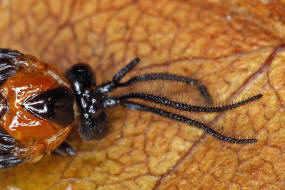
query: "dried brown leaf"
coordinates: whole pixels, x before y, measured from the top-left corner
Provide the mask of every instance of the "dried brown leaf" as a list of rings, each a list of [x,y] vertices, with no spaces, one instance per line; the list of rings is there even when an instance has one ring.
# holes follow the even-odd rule
[[[35,55],[58,66],[62,70],[79,61],[89,63],[96,73],[99,82],[110,80],[112,76],[129,61],[136,56],[142,57],[142,62],[134,73],[153,71],[174,72],[186,76],[199,79],[208,86],[209,90],[217,101],[237,100],[259,93],[264,95],[263,99],[229,112],[209,116],[211,126],[226,135],[234,137],[253,137],[258,139],[258,143],[238,145],[221,142],[197,129],[150,114],[136,111],[128,111],[120,107],[109,110],[112,129],[109,135],[102,140],[87,143],[80,140],[75,128],[68,139],[78,149],[78,156],[71,158],[65,158],[49,154],[36,164],[25,164],[0,171],[0,189],[12,189],[16,187],[23,190],[42,189],[158,189],[285,189],[285,119],[284,115],[285,93],[285,52],[281,48],[270,58],[270,54],[284,42],[284,2],[276,0],[272,1],[195,1],[178,0],[174,1],[162,0],[157,1],[147,0],[134,1],[128,0],[96,0],[92,1],[78,0],[41,0],[0,0],[0,41],[1,47],[7,47]]]

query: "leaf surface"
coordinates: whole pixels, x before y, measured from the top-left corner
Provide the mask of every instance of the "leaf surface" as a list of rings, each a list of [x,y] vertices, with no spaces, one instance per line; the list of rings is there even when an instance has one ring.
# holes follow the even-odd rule
[[[285,93],[285,53],[283,44],[285,35],[284,1],[195,1],[141,0],[137,1],[125,0],[98,0],[90,1],[80,0],[44,1],[28,0],[0,0],[0,41],[1,47],[6,47],[35,55],[54,64],[63,71],[76,62],[87,62],[95,71],[98,83],[110,80],[115,73],[135,57],[140,57],[142,61],[131,75],[147,72],[169,72],[201,80],[207,87],[217,103],[236,101],[260,93],[264,95],[262,99],[234,110],[218,114],[203,114],[200,119],[207,122],[211,127],[228,136],[235,137],[251,137],[259,139],[257,143],[240,145],[221,142],[198,129],[148,113],[136,111],[128,111],[119,106],[108,110],[112,129],[107,137],[99,141],[85,142],[80,139],[75,126],[68,139],[78,151],[78,155],[72,158],[66,158],[48,154],[36,164],[25,164],[0,171],[0,189],[47,189],[51,190],[64,189],[186,189],[285,189],[285,119],[284,115]]]

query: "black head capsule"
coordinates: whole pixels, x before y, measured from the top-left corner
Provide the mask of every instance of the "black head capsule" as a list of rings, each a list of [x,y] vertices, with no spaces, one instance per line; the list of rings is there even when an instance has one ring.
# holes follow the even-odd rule
[[[91,69],[88,65],[84,64],[76,64],[70,69],[66,72],[66,76],[74,92],[76,102],[79,108],[81,120],[80,125],[80,130],[79,128],[80,135],[83,139],[88,140],[100,139],[107,135],[109,129],[109,125],[107,121],[107,117],[103,110],[103,99],[104,95],[97,92],[96,81],[95,77]]]

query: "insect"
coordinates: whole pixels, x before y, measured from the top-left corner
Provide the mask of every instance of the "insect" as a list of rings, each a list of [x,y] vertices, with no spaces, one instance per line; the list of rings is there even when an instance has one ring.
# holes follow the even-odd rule
[[[162,81],[175,81],[189,85],[195,85],[203,98],[210,104],[212,103],[211,97],[206,87],[197,80],[181,76],[164,73],[157,73],[135,76],[124,82],[120,82],[122,78],[138,64],[140,60],[137,58],[132,61],[115,75],[111,81],[98,85],[97,86],[95,77],[90,67],[85,64],[77,64],[72,67],[63,75],[51,65],[33,56],[24,54],[14,50],[6,49],[0,49],[0,164],[0,168],[5,168],[13,166],[23,162],[33,163],[41,159],[44,154],[52,152],[67,156],[74,156],[75,150],[65,140],[71,129],[71,124],[77,116],[80,118],[79,135],[85,140],[89,140],[100,139],[107,135],[109,128],[108,118],[104,110],[105,108],[120,105],[131,110],[139,110],[149,112],[199,128],[220,140],[232,143],[252,143],[258,141],[255,139],[239,139],[227,137],[221,134],[200,122],[172,112],[139,103],[132,100],[140,100],[166,106],[180,110],[195,112],[219,112],[229,110],[243,105],[263,97],[261,94],[254,96],[236,103],[218,107],[212,106],[194,106],[173,101],[166,98],[144,93],[130,93],[120,96],[110,96],[110,92],[118,88],[134,85],[141,82],[145,82],[157,80]]]

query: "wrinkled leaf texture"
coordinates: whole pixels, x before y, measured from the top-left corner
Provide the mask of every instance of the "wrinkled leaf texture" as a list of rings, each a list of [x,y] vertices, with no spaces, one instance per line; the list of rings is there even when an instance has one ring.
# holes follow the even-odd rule
[[[77,62],[87,62],[95,71],[98,83],[108,80],[134,57],[139,57],[143,60],[130,76],[138,73],[159,71],[174,73],[198,79],[206,84],[216,103],[235,101],[259,93],[265,96],[260,100],[228,112],[216,114],[203,114],[197,117],[223,134],[233,137],[251,137],[259,139],[257,143],[245,145],[231,144],[219,141],[195,128],[150,114],[137,111],[128,111],[119,106],[108,110],[112,128],[108,136],[100,141],[84,142],[78,137],[76,125],[68,139],[78,151],[78,155],[72,158],[65,158],[49,154],[36,164],[25,164],[0,171],[0,189],[46,189],[50,190],[67,189],[156,189],[278,189],[285,189],[285,119],[284,115],[285,93],[285,53],[282,49],[285,37],[285,5],[283,0],[255,0],[251,1],[241,0],[211,0],[205,1],[191,0],[136,0],[61,0],[0,0],[0,47],[7,47],[38,56],[64,70]],[[187,96],[186,90],[183,97]]]

